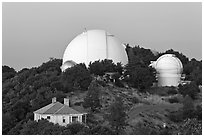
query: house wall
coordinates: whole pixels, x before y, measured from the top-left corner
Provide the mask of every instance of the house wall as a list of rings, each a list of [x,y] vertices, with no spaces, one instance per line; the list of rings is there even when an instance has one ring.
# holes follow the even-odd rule
[[[68,124],[72,123],[72,117],[75,116],[77,117],[77,121],[80,122],[82,122],[82,115],[84,114],[70,115],[58,115],[42,114],[38,114],[34,113],[34,120],[37,121],[43,118],[44,119],[46,119],[50,122],[55,123],[53,124],[58,124],[62,126],[66,126]],[[50,116],[50,119],[47,119],[47,115],[48,116]],[[65,122],[63,122],[63,119],[65,119]]]
[[[77,120],[78,122],[82,122],[82,114],[78,115],[54,115],[53,117],[53,121],[52,122],[56,124],[57,122],[59,125],[66,126],[68,124],[72,123],[72,116],[77,116],[78,117]],[[65,122],[63,122],[63,117],[65,120]]]

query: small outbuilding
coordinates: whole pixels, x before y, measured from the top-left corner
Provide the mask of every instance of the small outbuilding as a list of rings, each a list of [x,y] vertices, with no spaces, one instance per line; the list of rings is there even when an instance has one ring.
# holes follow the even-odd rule
[[[60,103],[61,102],[56,101],[56,97],[55,97],[53,98],[52,99],[52,103],[48,105],[33,112],[34,114],[34,120],[37,121],[42,119],[46,119],[50,122],[55,123],[53,124],[58,124],[62,126],[66,126],[68,124],[75,122],[86,123],[86,114],[88,114],[84,112],[80,112],[74,109],[69,106],[69,100],[68,98],[64,98],[64,104]]]

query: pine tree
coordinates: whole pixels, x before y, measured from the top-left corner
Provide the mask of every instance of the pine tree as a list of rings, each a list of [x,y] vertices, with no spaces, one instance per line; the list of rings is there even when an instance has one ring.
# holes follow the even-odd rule
[[[126,122],[126,118],[127,116],[125,112],[125,108],[123,104],[122,99],[120,97],[116,97],[116,99],[114,103],[110,106],[110,112],[107,116],[107,118],[113,130],[115,130],[116,134],[121,134],[123,130],[127,124]]]
[[[84,97],[84,101],[83,106],[86,108],[91,108],[91,111],[94,112],[96,111],[101,107],[99,97],[99,91],[97,87],[97,83],[96,82],[92,82],[90,86],[89,87],[88,92],[85,98]]]

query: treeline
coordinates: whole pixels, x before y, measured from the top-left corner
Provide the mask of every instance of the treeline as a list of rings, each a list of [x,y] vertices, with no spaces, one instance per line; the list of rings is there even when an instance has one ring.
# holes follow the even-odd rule
[[[2,66],[2,130],[3,134],[30,134],[28,129],[33,126],[38,124],[33,121],[33,111],[34,111],[50,103],[51,97],[56,97],[61,102],[63,102],[63,98],[68,94],[77,90],[84,92],[88,90],[94,76],[103,76],[107,72],[118,72],[114,75],[115,81],[115,85],[122,87],[124,86],[119,78],[123,76],[126,83],[131,87],[139,89],[139,91],[144,92],[151,87],[155,79],[155,70],[148,67],[151,60],[155,60],[163,53],[159,53],[159,55],[154,55],[151,50],[142,48],[138,46],[132,48],[127,45],[126,51],[127,51],[129,62],[124,68],[120,63],[114,64],[112,60],[101,60],[90,63],[88,69],[84,64],[80,64],[68,69],[63,73],[61,72],[60,67],[62,63],[61,59],[52,59],[38,67],[32,68],[31,69],[25,68],[17,72],[8,66]],[[164,53],[173,53],[181,60],[184,66],[184,73],[186,73],[186,79],[193,81],[199,86],[202,82],[202,62],[194,59],[190,61],[187,57],[180,53],[172,50],[169,50]],[[93,112],[100,108],[100,104],[97,105],[97,99],[92,102],[88,95],[93,94],[97,97],[98,95],[93,92],[90,87],[90,89],[83,105],[85,107],[90,107]],[[96,131],[96,134],[115,134],[115,132],[106,127],[96,127],[99,129],[88,129]],[[108,119],[116,131],[123,127],[124,121],[120,123],[114,123],[114,119]],[[47,131],[38,132],[41,134],[48,134],[52,128]],[[64,129],[60,134],[68,133],[72,134],[72,131],[64,131]],[[39,126],[46,124],[46,122],[41,122]],[[124,112],[120,112],[122,116]],[[122,127],[118,127],[121,123]],[[121,120],[121,117],[117,118]],[[58,127],[52,127],[57,129]]]

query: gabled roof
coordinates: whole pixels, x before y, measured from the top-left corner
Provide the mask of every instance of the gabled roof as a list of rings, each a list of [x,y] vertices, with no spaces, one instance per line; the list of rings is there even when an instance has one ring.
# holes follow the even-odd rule
[[[54,113],[53,110],[56,110],[56,111],[64,105],[59,102],[52,103],[44,107],[37,110],[34,113],[38,113],[38,114],[45,114],[48,111],[49,113],[50,111]],[[57,109],[57,110],[56,110]]]
[[[64,114],[62,115],[69,114],[67,115],[72,114],[84,114],[82,113],[77,111],[66,105],[59,102],[54,102],[56,103],[52,103],[46,106],[35,111],[34,112],[34,113],[41,114],[55,114],[57,115]]]
[[[83,114],[73,109],[66,105],[62,105],[64,106],[61,108],[56,112],[54,113],[57,114]]]

